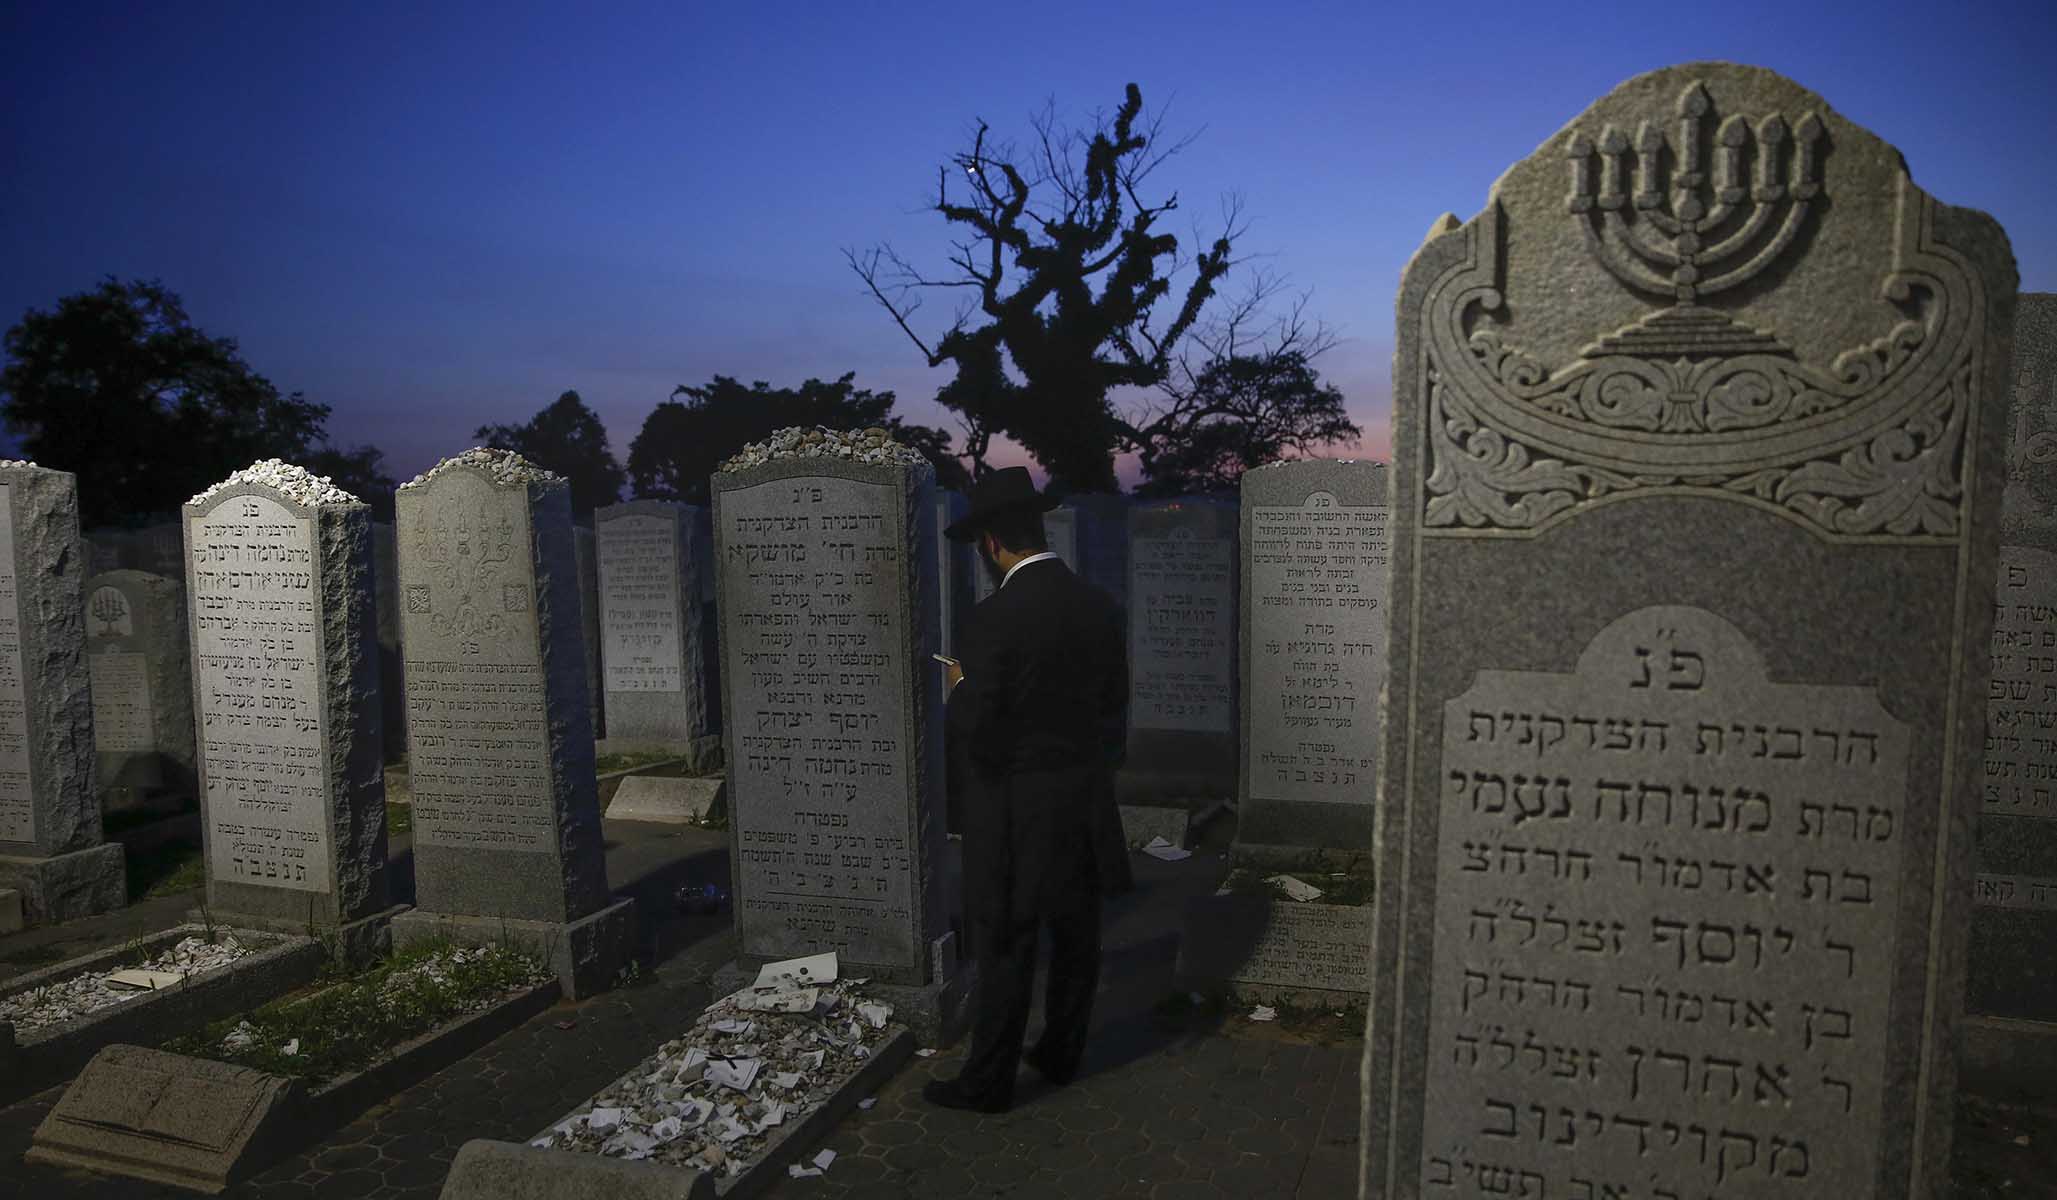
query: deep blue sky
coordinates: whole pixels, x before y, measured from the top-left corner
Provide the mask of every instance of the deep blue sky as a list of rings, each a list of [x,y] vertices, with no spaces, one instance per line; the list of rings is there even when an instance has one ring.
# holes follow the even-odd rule
[[[205,330],[238,338],[248,361],[279,385],[334,405],[337,440],[380,444],[401,479],[466,446],[479,422],[524,419],[568,387],[596,406],[622,454],[652,404],[717,373],[784,384],[855,371],[859,385],[896,390],[908,415],[933,421],[940,383],[849,272],[840,250],[890,239],[918,261],[940,266],[947,234],[928,213],[936,169],[980,117],[1015,135],[1047,98],[1073,118],[1115,105],[1129,80],[1197,142],[1158,176],[1209,233],[1225,192],[1240,192],[1254,225],[1244,245],[1292,281],[1348,340],[1322,363],[1367,428],[1367,451],[1385,446],[1393,294],[1401,267],[1439,212],[1476,213],[1497,175],[1624,77],[1680,60],[1727,57],[1786,72],[1903,150],[1919,183],[1946,201],[1991,211],[2011,232],[2025,290],[2057,290],[2057,4],[1846,3],[1282,5],[1213,3],[697,3],[608,10],[487,5],[7,5],[0,23],[0,323],[115,275],[163,278]],[[923,317],[932,333],[948,307],[937,301]]]

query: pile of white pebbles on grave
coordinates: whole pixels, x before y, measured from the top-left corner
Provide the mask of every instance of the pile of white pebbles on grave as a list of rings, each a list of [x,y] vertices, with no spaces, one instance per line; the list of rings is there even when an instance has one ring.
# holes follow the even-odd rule
[[[138,980],[146,973],[156,976],[157,987],[172,983],[170,976],[177,976],[180,981],[220,969],[253,952],[230,934],[222,934],[213,944],[198,936],[188,936],[161,954],[145,962],[72,976],[45,986],[0,999],[0,1022],[14,1024],[18,1036],[129,1002],[154,990],[152,986],[120,983],[119,976]]]
[[[298,465],[273,458],[260,461],[233,473],[225,479],[193,497],[190,503],[201,504],[228,488],[242,484],[263,484],[304,505],[348,504],[357,503],[357,498],[334,484],[329,477],[315,475]]]
[[[737,472],[778,460],[805,458],[834,458],[869,464],[922,464],[927,461],[919,451],[893,440],[889,431],[881,427],[871,427],[861,431],[841,431],[824,428],[789,427],[775,432],[765,441],[749,443],[717,469],[722,473]]]
[[[803,987],[789,977],[774,986],[746,988],[707,1007],[683,1036],[666,1043],[628,1075],[595,1096],[531,1144],[537,1147],[659,1161],[731,1178],[755,1164],[779,1126],[799,1122],[834,1096],[888,1038],[892,1006],[864,996],[864,979],[836,980],[833,955],[825,955],[827,970],[816,969],[814,978],[826,981]]]
[[[490,447],[474,447],[455,456],[439,460],[434,468],[399,486],[402,491],[425,485],[433,475],[452,465],[478,467],[488,472],[497,484],[553,483],[562,481],[563,477],[535,464],[514,451]]]

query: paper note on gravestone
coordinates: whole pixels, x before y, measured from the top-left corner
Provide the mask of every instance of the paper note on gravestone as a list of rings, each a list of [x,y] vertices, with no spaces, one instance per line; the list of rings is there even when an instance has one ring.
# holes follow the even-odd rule
[[[1703,62],[1638,77],[1605,96],[1501,179],[1476,219],[1442,223],[1407,268],[1397,309],[1391,642],[1366,1064],[1365,1195],[1382,1199],[1473,1194],[1890,1200],[1940,1196],[1945,1185],[1991,614],[2014,269],[2003,233],[1984,215],[1942,205],[1914,186],[1898,153],[1792,82],[1756,68]]]

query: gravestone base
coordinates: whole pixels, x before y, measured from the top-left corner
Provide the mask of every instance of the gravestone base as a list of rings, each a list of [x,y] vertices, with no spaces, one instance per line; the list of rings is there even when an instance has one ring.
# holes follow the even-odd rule
[[[1239,836],[1230,849],[1231,866],[1277,872],[1341,873],[1371,876],[1373,868],[1372,850],[1368,847],[1356,850],[1305,844],[1246,841]]]
[[[295,1110],[303,1091],[297,1082],[250,1068],[200,1060],[135,1046],[117,1045],[104,1048],[81,1072],[36,1131],[25,1160],[39,1165],[82,1169],[143,1179],[212,1194],[220,1192],[239,1176],[276,1157],[296,1133]]]
[[[721,777],[680,777],[630,776],[622,781],[604,815],[609,820],[624,820],[657,823],[693,824],[701,821],[724,802],[725,780]]]
[[[20,932],[26,927],[21,893],[14,889],[0,889],[0,934]]]
[[[1276,900],[1243,895],[1197,897],[1187,903],[1175,972],[1175,985],[1180,991],[1222,992],[1237,1001],[1335,1010],[1363,1004],[1369,992],[1370,907]]]
[[[460,944],[505,946],[540,957],[557,976],[567,999],[583,999],[611,988],[620,970],[631,961],[635,948],[636,925],[633,899],[621,898],[585,917],[564,923],[412,910],[395,918],[391,926],[395,949],[433,939],[447,939]]]
[[[1960,1025],[1959,1083],[1964,1089],[2000,1100],[2042,1102],[2057,1100],[2057,1023],[1984,1016],[1969,1016]]]
[[[116,841],[82,850],[48,857],[0,856],[0,886],[19,892],[24,926],[56,923],[125,908],[127,901],[124,848]]]
[[[614,1200],[714,1200],[717,1194],[715,1177],[705,1173],[664,1163],[626,1160],[602,1155],[532,1147],[524,1144],[477,1139],[464,1143],[451,1166],[437,1200],[550,1200],[570,1196],[606,1196]]]
[[[977,981],[974,965],[958,958],[955,932],[938,937],[932,946],[932,962],[936,964],[930,983],[920,985],[884,983],[875,977],[865,984],[866,995],[892,1005],[893,1020],[906,1025],[922,1047],[948,1048],[967,1033],[972,1011],[970,1005]],[[753,985],[762,966],[776,959],[741,955],[715,971],[711,992],[717,1000]],[[868,972],[860,964],[842,963],[838,974],[862,979]]]
[[[411,910],[411,905],[399,904],[372,915],[329,928],[313,927],[306,919],[270,914],[235,912],[215,907],[189,909],[184,918],[189,922],[319,938],[331,944],[331,953],[353,968],[363,966],[388,955],[394,946],[392,927],[397,918]]]
[[[700,771],[712,769],[719,765],[723,746],[722,734],[715,733],[684,741],[623,737],[596,738],[595,747],[596,758],[610,755],[661,754],[686,760],[689,770]]]

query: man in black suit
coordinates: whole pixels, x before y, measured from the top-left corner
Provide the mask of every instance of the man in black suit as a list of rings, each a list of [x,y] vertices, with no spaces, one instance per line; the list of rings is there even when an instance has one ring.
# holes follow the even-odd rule
[[[965,762],[963,869],[966,935],[979,975],[970,1053],[957,1079],[928,1083],[923,1094],[938,1105],[988,1112],[1005,1111],[1011,1104],[1017,1064],[1022,1057],[1054,1084],[1071,1080],[1082,1057],[1098,978],[1102,897],[1133,886],[1112,780],[1125,749],[1128,678],[1125,625],[1114,602],[1047,552],[1042,517],[1056,502],[1038,494],[1025,468],[1007,468],[982,478],[971,492],[968,514],[945,531],[955,541],[976,541],[999,586],[969,614],[961,665],[948,668],[947,728],[953,751]],[[1034,1048],[1023,1054],[1040,933],[1046,929],[1053,945],[1044,1031]]]

